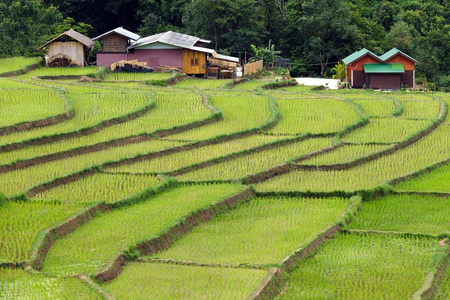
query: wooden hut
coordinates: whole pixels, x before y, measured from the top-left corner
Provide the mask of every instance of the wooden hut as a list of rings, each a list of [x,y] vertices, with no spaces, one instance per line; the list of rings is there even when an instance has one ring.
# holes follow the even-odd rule
[[[140,36],[132,32],[127,30],[122,27],[119,27],[103,34],[92,39],[94,41],[98,40],[101,42],[102,46],[100,53],[126,53],[129,46],[133,43],[140,39]]]
[[[403,87],[415,88],[415,67],[418,63],[415,59],[395,48],[392,49],[384,54],[379,56],[364,48],[364,49],[357,51],[343,59],[344,64],[346,65],[347,79],[351,87],[357,88],[361,88],[365,87],[375,89],[400,89]]]
[[[48,46],[48,57],[46,61],[47,66],[84,66],[88,60],[89,49],[94,45],[94,41],[83,35],[71,29],[70,29],[38,48],[37,51],[47,46]]]

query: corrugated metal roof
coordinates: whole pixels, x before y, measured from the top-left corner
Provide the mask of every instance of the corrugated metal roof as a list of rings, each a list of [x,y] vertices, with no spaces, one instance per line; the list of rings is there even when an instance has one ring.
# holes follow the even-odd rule
[[[63,33],[51,40],[45,44],[39,47],[37,50],[39,50],[46,46],[52,42],[56,40],[65,35],[70,37],[75,40],[81,43],[87,47],[89,48],[93,46],[94,45],[94,41],[80,33],[74,30],[71,29]]]
[[[136,41],[140,39],[140,36],[132,32],[127,30],[122,27],[119,27],[107,32],[92,39],[94,41],[100,39],[105,36],[111,33],[115,33],[121,35],[130,39]]]
[[[405,72],[402,64],[400,63],[377,63],[373,64],[364,64],[364,69],[365,73],[403,73]]]
[[[201,47],[191,46],[193,47],[188,48],[188,49],[201,52],[212,54],[217,53],[212,49]]]
[[[343,59],[344,64],[348,65],[349,64],[362,57],[367,54],[371,55],[373,57],[381,62],[382,62],[382,59],[372,52],[368,50],[365,48],[355,52],[348,56]]]
[[[157,42],[164,43],[169,45],[176,46],[182,48],[190,48],[194,46],[197,42],[210,43],[210,41],[201,39],[197,37],[171,31],[165,32],[143,38],[138,41],[129,47],[128,48],[130,49]]]
[[[225,60],[232,61],[238,63],[239,63],[239,59],[238,57],[234,57],[220,54],[213,55],[214,57],[215,58]]]
[[[397,54],[400,54],[407,58],[411,60],[416,64],[419,64],[417,60],[416,60],[410,56],[401,51],[396,48],[393,48],[384,54],[379,57],[384,61],[386,61],[392,57]]]

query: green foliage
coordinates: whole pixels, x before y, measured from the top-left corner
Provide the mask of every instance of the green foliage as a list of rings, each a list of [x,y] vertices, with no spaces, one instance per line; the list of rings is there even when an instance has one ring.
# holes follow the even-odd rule
[[[346,79],[346,68],[345,64],[341,62],[341,63],[336,64],[335,67],[334,67],[330,70],[335,73],[332,77],[334,79],[338,79],[342,81],[345,81]]]
[[[269,42],[268,46],[264,48],[263,46],[257,47],[253,44],[251,45],[250,46],[254,54],[254,56],[250,58],[250,62],[255,61],[263,60],[265,66],[273,65],[275,63],[275,59],[278,58],[281,51],[279,51],[275,50],[275,46],[270,39]]]
[[[57,25],[55,28],[55,35],[58,35],[70,29],[72,29],[84,35],[89,36],[89,32],[94,28],[90,25],[82,22],[77,23],[76,24],[74,19],[70,17],[68,17],[63,20],[61,24]]]
[[[9,56],[17,56],[32,52],[40,45],[44,43],[46,37],[54,33],[58,24],[62,21],[62,16],[58,10],[52,6],[46,7],[40,0],[3,0],[0,4],[0,57]]]
[[[212,40],[216,50],[225,48],[229,48],[235,51],[241,51],[248,48],[250,44],[260,44],[264,33],[264,28],[262,23],[258,21],[258,11],[255,7],[255,1],[251,0],[234,0],[236,1],[220,0],[213,1],[207,0],[191,1],[186,7],[183,17],[183,23],[188,34],[190,34]]]
[[[303,52],[307,61],[320,65],[320,75],[324,77],[326,68],[331,61],[336,61],[341,57],[342,53],[348,53],[351,48],[353,42],[353,38],[357,32],[357,27],[351,24],[350,14],[350,10],[343,0],[308,0],[306,1],[290,1],[288,5],[289,10],[288,17],[292,34],[298,41],[295,46],[291,45],[297,53]]]

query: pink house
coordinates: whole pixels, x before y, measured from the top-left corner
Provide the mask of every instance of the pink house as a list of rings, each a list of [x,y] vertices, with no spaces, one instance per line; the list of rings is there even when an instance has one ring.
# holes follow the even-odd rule
[[[215,54],[214,50],[203,47],[203,44],[211,42],[197,37],[170,31],[161,33],[143,38],[120,27],[92,39],[102,41],[102,51],[98,52],[97,57],[97,65],[110,68],[111,64],[121,60],[137,60],[140,62],[146,62],[149,67],[156,67],[161,65],[181,68],[185,74],[206,74],[206,68],[207,54]]]

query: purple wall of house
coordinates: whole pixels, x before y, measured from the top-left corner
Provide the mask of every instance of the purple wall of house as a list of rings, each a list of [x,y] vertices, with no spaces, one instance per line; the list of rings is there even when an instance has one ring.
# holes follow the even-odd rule
[[[182,49],[135,49],[133,53],[97,53],[97,66],[104,66],[109,69],[112,64],[120,60],[132,60],[136,59],[140,62],[147,62],[149,67],[155,67],[161,65],[183,68],[183,56]]]

